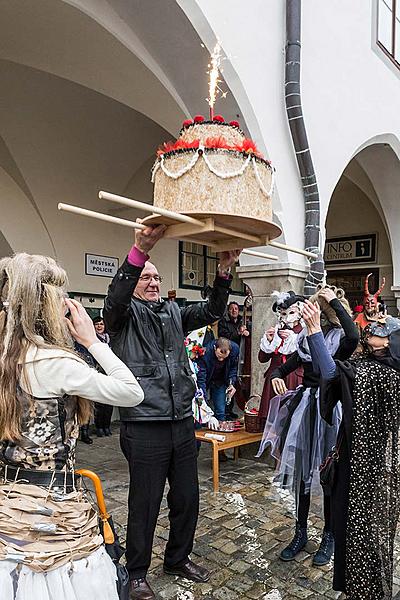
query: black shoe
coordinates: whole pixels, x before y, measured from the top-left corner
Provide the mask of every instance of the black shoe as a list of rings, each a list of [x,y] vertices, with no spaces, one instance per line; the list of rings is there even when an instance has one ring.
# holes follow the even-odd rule
[[[111,429],[109,428],[105,428],[104,431],[105,436],[111,436],[112,434]]]
[[[237,414],[233,412],[229,412],[228,414],[227,412],[225,419],[228,421],[233,421],[238,419],[238,414]]]
[[[106,435],[105,430],[98,428],[97,427],[96,432],[97,437],[104,437]]]
[[[89,444],[93,444],[93,441],[91,437],[90,439],[89,432],[89,426],[87,425],[83,425],[85,426],[81,426],[80,430],[81,432],[81,436],[80,438],[82,442],[91,445]]]
[[[210,578],[210,573],[207,569],[196,564],[192,561],[189,558],[184,565],[177,567],[168,567],[164,564],[164,573],[181,577],[191,580],[196,582],[203,583],[207,582]]]
[[[138,579],[134,579],[130,580],[130,600],[154,600],[156,597],[153,591],[147,582],[146,578],[140,578]]]
[[[329,563],[334,551],[334,540],[333,533],[329,531],[324,530],[320,545],[318,550],[314,556],[312,564],[315,566],[323,566]]]
[[[301,526],[297,523],[294,537],[288,546],[281,551],[280,556],[281,560],[285,561],[289,561],[293,560],[298,553],[305,547],[308,541],[307,532],[307,528]]]

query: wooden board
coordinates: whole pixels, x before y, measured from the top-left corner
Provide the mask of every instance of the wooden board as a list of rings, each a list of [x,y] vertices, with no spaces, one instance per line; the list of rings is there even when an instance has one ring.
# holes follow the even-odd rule
[[[270,241],[280,236],[281,230],[278,226],[269,221],[238,215],[230,215],[222,213],[202,213],[189,211],[181,214],[189,216],[201,222],[200,224],[184,223],[170,217],[155,215],[151,215],[143,220],[143,224],[155,225],[164,224],[169,227],[163,237],[193,242],[211,247],[215,250],[229,250],[237,248],[250,248],[267,245]]]

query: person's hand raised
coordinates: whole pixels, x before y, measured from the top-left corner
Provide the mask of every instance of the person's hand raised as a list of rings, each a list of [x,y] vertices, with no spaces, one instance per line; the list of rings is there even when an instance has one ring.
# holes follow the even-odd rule
[[[291,335],[291,331],[287,329],[281,329],[279,330],[278,331],[278,335],[281,339],[285,340],[286,339]]]
[[[326,302],[330,303],[333,299],[337,299],[337,297],[334,291],[330,288],[329,287],[325,287],[319,292],[318,296],[324,299]]]
[[[219,254],[219,264],[222,271],[231,267],[239,260],[240,253],[242,252],[242,249],[234,249],[236,250],[224,251]]]
[[[149,254],[155,245],[163,236],[167,228],[167,225],[159,225],[157,226],[149,226],[142,230],[138,229],[135,230],[135,247],[139,250],[145,254]],[[140,218],[135,221],[141,223],[142,221]]]
[[[321,331],[320,318],[321,311],[318,302],[313,303],[306,299],[302,312],[302,317],[307,326],[308,336]]]
[[[274,327],[270,327],[270,328],[266,330],[265,334],[267,338],[267,339],[270,343],[273,339],[275,334],[275,329]]]
[[[92,320],[82,305],[74,299],[66,298],[65,300],[65,304],[70,313],[70,318],[64,317],[70,332],[72,336],[75,340],[86,348],[88,348],[93,344],[99,341],[96,335],[95,329]]]

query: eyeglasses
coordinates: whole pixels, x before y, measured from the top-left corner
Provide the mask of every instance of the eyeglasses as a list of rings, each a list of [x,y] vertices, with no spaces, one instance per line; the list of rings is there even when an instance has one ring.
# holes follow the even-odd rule
[[[145,283],[149,283],[152,279],[157,283],[161,283],[163,279],[162,278],[160,275],[152,275],[146,274],[144,275],[139,277],[139,280],[145,282]]]

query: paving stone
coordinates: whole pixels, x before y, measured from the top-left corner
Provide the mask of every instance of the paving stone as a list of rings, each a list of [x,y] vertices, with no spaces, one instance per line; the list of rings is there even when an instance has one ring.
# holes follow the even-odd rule
[[[162,567],[166,543],[169,533],[168,507],[166,497],[168,486],[165,491],[155,533],[149,581],[158,599],[169,600],[342,600],[342,595],[332,590],[332,564],[319,568],[312,567],[312,553],[319,545],[323,526],[320,500],[312,500],[309,522],[309,545],[291,563],[283,563],[277,555],[293,535],[295,521],[293,498],[275,484],[273,471],[268,464],[242,459],[237,462],[230,461],[221,465],[220,494],[212,493],[211,460],[211,447],[203,444],[199,459],[200,511],[192,559],[211,571],[210,582],[200,584],[164,575]],[[128,511],[127,502],[129,479],[127,464],[120,451],[117,429],[114,425],[114,436],[96,439],[91,447],[78,443],[78,466],[93,470],[101,476],[107,505],[112,515],[122,544],[125,540]],[[394,598],[400,600],[400,539],[398,535],[395,541],[395,557]]]

